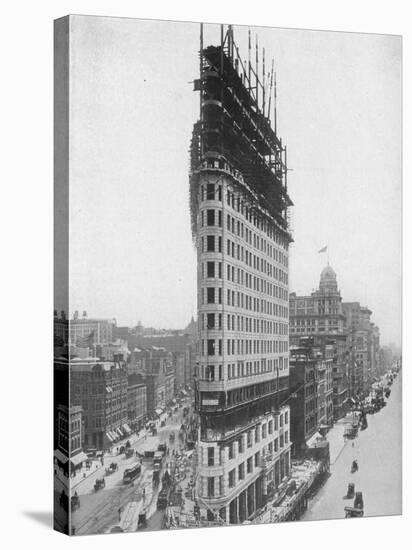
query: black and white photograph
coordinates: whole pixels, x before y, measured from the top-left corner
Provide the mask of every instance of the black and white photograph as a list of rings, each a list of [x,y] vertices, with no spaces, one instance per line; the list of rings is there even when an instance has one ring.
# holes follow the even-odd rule
[[[54,378],[54,529],[75,536],[398,515],[402,513],[401,99],[402,37],[391,35],[73,15],[54,22],[55,103]]]

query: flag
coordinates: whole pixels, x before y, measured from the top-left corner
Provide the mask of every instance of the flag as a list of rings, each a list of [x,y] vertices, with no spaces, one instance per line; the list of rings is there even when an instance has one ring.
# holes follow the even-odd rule
[[[318,251],[318,253],[322,253],[327,251],[327,246],[326,246],[322,248]]]

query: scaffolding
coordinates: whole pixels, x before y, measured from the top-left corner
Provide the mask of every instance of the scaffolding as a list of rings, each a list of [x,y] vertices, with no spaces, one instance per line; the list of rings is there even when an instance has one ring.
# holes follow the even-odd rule
[[[200,91],[200,119],[194,125],[191,146],[191,195],[192,229],[195,234],[197,208],[196,187],[199,171],[208,169],[225,171],[236,177],[250,195],[250,207],[265,213],[274,222],[290,243],[292,239],[289,229],[288,209],[293,203],[287,194],[287,149],[277,134],[277,86],[273,59],[270,70],[266,71],[265,49],[262,49],[262,62],[260,67],[258,37],[255,44],[255,61],[252,65],[252,43],[250,30],[248,44],[248,61],[242,59],[234,39],[232,26],[228,25],[226,33],[222,24],[220,45],[203,47],[203,25],[200,27],[200,78],[194,81],[194,90]]]

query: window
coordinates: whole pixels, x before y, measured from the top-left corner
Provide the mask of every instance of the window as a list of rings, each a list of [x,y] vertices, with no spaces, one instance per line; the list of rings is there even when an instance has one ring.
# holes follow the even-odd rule
[[[215,263],[213,262],[207,262],[207,278],[214,278],[215,276]]]
[[[267,434],[267,426],[268,425],[264,424],[262,426],[262,439],[265,439]]]
[[[233,488],[235,485],[235,469],[229,471],[229,478],[228,482],[229,488]]]
[[[215,316],[212,312],[211,314],[207,314],[207,329],[211,329],[215,328]]]
[[[252,445],[252,433],[250,430],[247,434],[247,446],[249,449]]]
[[[243,480],[245,476],[245,467],[244,463],[243,463],[239,465],[238,470],[238,476],[239,480]]]
[[[254,458],[255,463],[255,467],[259,467],[260,459],[260,452],[256,452],[258,453],[255,453]]]
[[[208,235],[207,238],[207,252],[214,252],[215,250],[215,237],[212,235]]]
[[[213,184],[207,184],[207,192],[206,190],[207,195],[207,197],[206,195],[207,200],[214,200],[215,196],[215,185]]]
[[[234,457],[234,450],[233,443],[231,443],[230,445],[229,443],[228,450],[228,457],[229,459],[233,459]]]
[[[214,477],[209,477],[207,483],[207,491],[208,497],[213,497],[214,495]]]
[[[273,433],[273,422],[271,419],[268,424],[268,433],[271,434]]]
[[[215,343],[214,339],[208,339],[207,342],[207,354],[208,356],[212,356],[215,355]]]
[[[215,301],[215,288],[213,287],[207,287],[207,303],[209,304],[213,304]]]
[[[244,451],[243,437],[241,437],[238,442],[239,449],[239,453],[243,453]]]
[[[215,211],[213,210],[207,210],[207,226],[214,226],[215,224]]]
[[[248,474],[252,473],[253,469],[253,457],[251,457],[247,459],[247,472]]]
[[[208,466],[214,466],[214,447],[208,447]]]

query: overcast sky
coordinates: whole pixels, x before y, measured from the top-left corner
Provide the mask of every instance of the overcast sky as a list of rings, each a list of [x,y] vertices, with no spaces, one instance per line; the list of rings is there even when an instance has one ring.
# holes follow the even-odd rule
[[[199,96],[191,83],[199,75],[199,24],[92,17],[74,17],[72,24],[70,243],[70,311],[86,309],[90,316],[115,317],[120,325],[133,325],[140,319],[145,326],[179,328],[185,326],[196,311],[196,257],[191,238],[188,194],[189,146],[192,127],[199,114]],[[320,272],[328,259],[317,251],[328,244],[330,265],[336,270],[343,301],[359,301],[373,310],[372,320],[380,326],[382,343],[400,343],[401,273],[400,269],[401,193],[400,147],[401,123],[400,100],[401,38],[392,36],[253,28],[266,52],[268,62],[274,56],[278,87],[278,132],[288,147],[289,191],[295,205],[292,212],[294,242],[290,251],[290,290],[307,295],[318,285]],[[247,58],[247,28],[234,27],[235,39],[243,56]],[[210,25],[205,28],[205,44],[218,43],[219,27]]]

